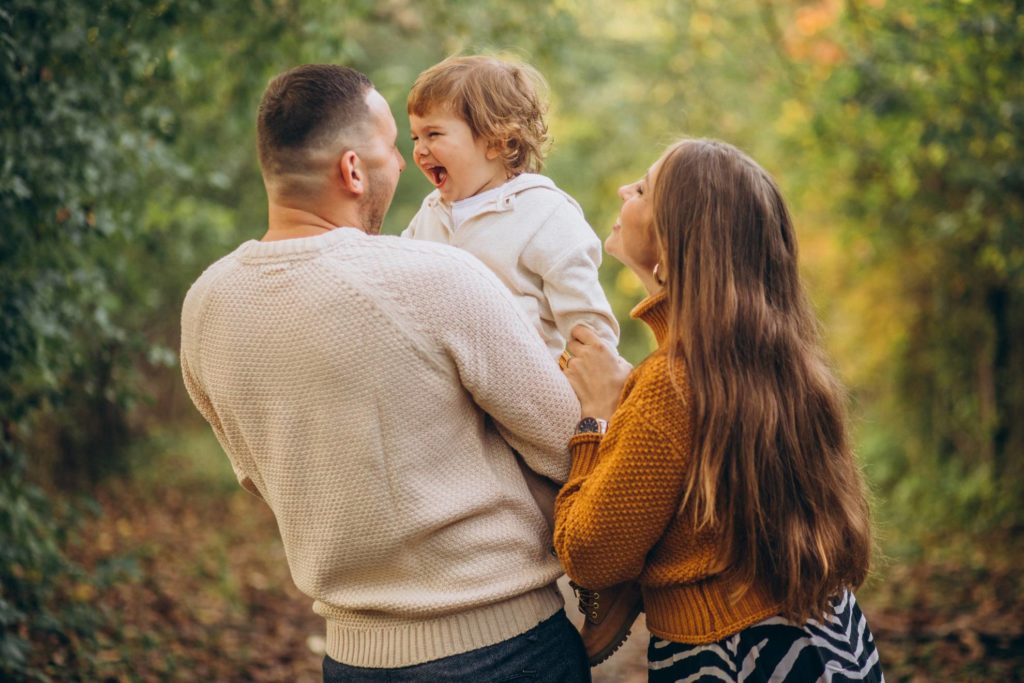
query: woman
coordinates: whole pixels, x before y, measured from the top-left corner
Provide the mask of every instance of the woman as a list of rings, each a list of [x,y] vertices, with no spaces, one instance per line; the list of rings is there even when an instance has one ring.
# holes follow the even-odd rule
[[[773,180],[750,158],[730,145],[710,140],[685,140],[670,147],[641,180],[619,190],[624,205],[605,249],[636,273],[650,294],[631,314],[652,328],[659,348],[632,372],[586,328],[575,329],[566,374],[579,395],[585,418],[571,443],[573,469],[556,505],[555,546],[570,579],[596,592],[623,582],[639,582],[651,637],[648,655],[651,681],[754,680],[883,679],[872,637],[851,593],[867,576],[871,544],[867,503],[844,423],[844,395],[822,355],[813,314],[798,277],[796,241],[789,213]]]

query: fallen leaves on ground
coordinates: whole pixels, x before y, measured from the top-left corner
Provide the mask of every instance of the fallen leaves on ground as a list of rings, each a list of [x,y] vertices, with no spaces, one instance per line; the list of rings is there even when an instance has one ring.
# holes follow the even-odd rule
[[[174,476],[163,482],[116,481],[105,484],[96,497],[103,513],[84,523],[81,538],[69,551],[89,568],[116,561],[124,565],[123,578],[102,591],[86,583],[71,590],[76,599],[97,603],[115,625],[98,635],[100,647],[91,664],[107,681],[217,681],[292,682],[319,681],[323,642],[323,621],[311,611],[311,601],[292,584],[273,517],[265,504],[236,487],[205,483],[196,477]],[[1024,673],[1024,579],[1019,569],[1021,558],[994,549],[968,562],[892,563],[857,594],[876,637],[888,681],[1021,681]],[[595,683],[638,683],[646,678],[645,656],[648,635],[640,619],[628,644],[594,672]],[[569,615],[576,612],[569,593]]]
[[[141,492],[124,482],[106,486],[97,498],[105,513],[85,528],[84,538],[96,541],[79,544],[74,553],[89,567],[112,558],[130,558],[125,578],[97,598],[115,627],[99,636],[102,647],[95,665],[107,681],[319,681],[323,648],[323,620],[311,611],[311,601],[297,590],[291,580],[272,514],[262,502],[242,491],[212,492],[202,487]]]

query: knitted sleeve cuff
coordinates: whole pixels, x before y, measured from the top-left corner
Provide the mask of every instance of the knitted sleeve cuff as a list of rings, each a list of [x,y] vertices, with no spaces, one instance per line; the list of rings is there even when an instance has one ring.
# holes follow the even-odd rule
[[[573,478],[588,475],[594,470],[599,460],[598,455],[603,435],[596,433],[582,433],[574,436],[570,441],[569,446],[572,456],[572,462],[569,477]]]

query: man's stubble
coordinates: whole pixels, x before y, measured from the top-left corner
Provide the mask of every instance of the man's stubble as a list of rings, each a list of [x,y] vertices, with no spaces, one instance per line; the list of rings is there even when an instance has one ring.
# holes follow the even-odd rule
[[[360,205],[359,211],[364,230],[368,234],[375,235],[380,234],[383,221],[393,199],[395,188],[389,181],[387,174],[381,171],[370,171],[369,176],[369,187]]]

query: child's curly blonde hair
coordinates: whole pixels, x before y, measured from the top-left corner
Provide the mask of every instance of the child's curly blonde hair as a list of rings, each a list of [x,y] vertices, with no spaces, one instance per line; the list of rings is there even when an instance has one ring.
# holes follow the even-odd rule
[[[421,73],[410,91],[407,102],[408,114],[423,116],[433,109],[443,107],[463,119],[470,128],[474,138],[484,139],[491,149],[497,149],[509,175],[541,171],[548,135],[545,119],[546,103],[541,97],[548,87],[540,73],[528,64],[507,62],[493,57],[477,56],[452,56]]]

